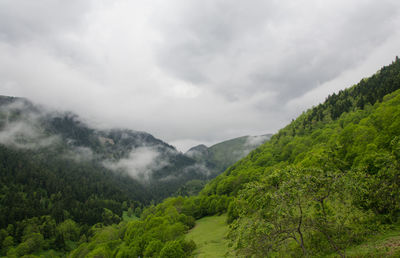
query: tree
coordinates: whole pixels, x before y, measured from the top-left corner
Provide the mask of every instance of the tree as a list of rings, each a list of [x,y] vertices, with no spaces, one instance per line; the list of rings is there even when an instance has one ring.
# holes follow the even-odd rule
[[[246,204],[241,208],[245,208],[248,212],[244,213],[233,224],[234,231],[230,234],[231,238],[235,239],[237,248],[245,255],[252,255],[261,256],[268,255],[279,249],[280,246],[293,239],[299,246],[305,256],[308,253],[304,244],[305,212],[307,204],[304,198],[304,186],[299,183],[298,179],[298,171],[293,168],[288,170],[276,171],[260,182],[249,183],[239,196],[240,199],[246,200]]]
[[[159,240],[158,239],[150,241],[146,248],[144,252],[144,256],[147,257],[157,257],[163,247],[163,243]]]
[[[5,255],[10,248],[14,245],[14,240],[12,236],[7,236],[2,242],[1,250],[0,255]]]
[[[168,241],[161,250],[160,253],[160,257],[163,258],[181,258],[185,257],[184,252],[181,245],[179,241]]]
[[[239,217],[232,224],[232,229],[229,237],[234,240],[239,253],[245,255],[268,256],[296,243],[304,256],[315,254],[329,247],[344,258],[344,251],[349,239],[357,238],[357,231],[352,230],[354,220],[359,216],[358,221],[362,220],[362,213],[353,207],[351,199],[347,200],[348,194],[344,184],[347,180],[344,173],[329,164],[325,169],[296,167],[292,166],[274,171],[258,182],[254,182],[247,184],[238,197],[239,200],[231,203],[230,212]],[[318,238],[318,242],[314,242],[314,238]],[[296,248],[290,249],[295,253]],[[332,207],[341,207],[336,210]],[[327,165],[327,161],[323,164]]]
[[[75,241],[75,242],[79,241],[80,237],[80,228],[78,224],[74,221],[70,219],[68,219],[58,225],[56,229],[56,244],[58,248],[63,249],[67,247],[67,243],[70,241]]]

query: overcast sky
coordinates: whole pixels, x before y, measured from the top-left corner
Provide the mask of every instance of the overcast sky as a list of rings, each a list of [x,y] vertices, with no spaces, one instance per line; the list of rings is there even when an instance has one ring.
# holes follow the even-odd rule
[[[184,151],[191,146],[201,143],[210,144],[238,136],[274,133],[306,109],[324,100],[327,95],[357,83],[362,78],[371,75],[400,55],[400,0],[254,0],[250,1],[212,0],[193,1],[189,0],[90,0],[0,0],[0,94],[24,97],[53,108],[75,112],[92,125],[103,128],[122,127],[148,132]]]

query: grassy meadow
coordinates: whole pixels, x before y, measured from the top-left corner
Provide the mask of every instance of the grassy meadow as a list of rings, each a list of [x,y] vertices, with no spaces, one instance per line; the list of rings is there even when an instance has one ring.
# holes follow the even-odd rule
[[[226,215],[221,215],[219,216],[211,216],[205,217],[196,221],[196,226],[187,234],[186,238],[191,239],[197,244],[197,248],[194,252],[194,257],[198,258],[207,257],[234,257],[231,249],[228,245],[229,241],[225,238],[228,231],[228,227],[226,223]]]

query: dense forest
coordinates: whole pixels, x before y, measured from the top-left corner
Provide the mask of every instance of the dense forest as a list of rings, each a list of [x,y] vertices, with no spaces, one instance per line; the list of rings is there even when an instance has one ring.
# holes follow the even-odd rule
[[[198,195],[171,197],[158,204],[153,203],[142,206],[138,203],[124,200],[132,200],[130,195],[142,188],[130,185],[116,188],[110,186],[121,185],[126,182],[124,174],[114,174],[99,182],[96,176],[103,171],[85,160],[81,167],[66,161],[59,160],[45,169],[40,165],[48,162],[46,155],[34,153],[30,149],[14,150],[4,146],[0,149],[2,184],[0,195],[1,207],[13,207],[13,213],[2,210],[0,238],[2,255],[16,257],[31,254],[39,256],[100,257],[190,257],[197,244],[185,238],[187,231],[194,227],[196,219],[211,215],[226,213],[230,231],[228,236],[238,256],[259,257],[289,256],[298,257],[333,255],[345,257],[347,248],[362,243],[370,236],[389,230],[398,223],[400,212],[400,61],[397,57],[392,64],[384,67],[371,77],[361,80],[358,84],[330,96],[321,104],[308,110],[262,145],[207,184]],[[71,166],[69,171],[76,171],[75,186],[66,178],[59,166]],[[39,155],[38,161],[32,164],[29,157]],[[130,213],[127,219],[120,219],[124,216],[123,209]],[[80,171],[90,171],[82,179]],[[61,170],[56,176],[50,172]],[[38,173],[34,178],[29,173]],[[193,181],[197,187],[202,184]]]

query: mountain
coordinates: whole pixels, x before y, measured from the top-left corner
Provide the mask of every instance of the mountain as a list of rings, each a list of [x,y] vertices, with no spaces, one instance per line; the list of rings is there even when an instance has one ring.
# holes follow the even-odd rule
[[[187,157],[178,151],[172,146],[158,139],[147,133],[123,129],[101,130],[91,129],[78,120],[77,116],[70,114],[53,117],[49,120],[46,129],[54,134],[59,135],[74,148],[80,150],[84,149],[92,153],[92,158],[106,168],[115,172],[125,173],[148,189],[152,189],[150,194],[148,195],[147,200],[153,199],[157,201],[167,197],[176,191],[179,186],[188,181],[194,179],[204,179],[208,176],[202,171],[197,170],[195,161]]]
[[[324,102],[306,111],[268,140],[207,184],[198,196],[168,198],[156,206],[149,207],[143,211],[140,220],[116,226],[105,227],[98,231],[90,241],[83,243],[71,253],[71,257],[95,256],[190,257],[196,249],[196,243],[192,240],[185,238],[185,234],[195,225],[195,220],[206,216],[227,213],[230,245],[239,257],[362,257],[397,257],[400,253],[398,242],[400,210],[400,61],[397,57],[392,64],[384,67],[374,75],[345,90],[328,96]],[[209,150],[202,145],[193,149],[200,154],[192,156],[199,158],[209,155]],[[207,240],[202,239],[201,246],[208,245]],[[204,235],[215,229],[208,228]],[[122,236],[116,233],[122,231],[126,233]],[[224,226],[218,223],[218,231]],[[391,236],[390,241],[382,236]]]
[[[271,138],[271,134],[265,134],[267,135],[253,136],[243,136],[218,143],[209,147],[202,144],[190,148],[184,155],[196,161],[196,167],[207,175],[207,180],[201,180],[197,179],[191,180],[182,185],[177,191],[175,195],[186,196],[192,196],[198,194],[209,180],[214,178],[220,174],[236,162],[247,155],[252,150],[256,148]]]
[[[146,194],[145,200],[159,200],[165,198],[176,190],[176,186],[191,179],[203,179],[207,177],[193,167],[196,162],[178,151],[172,146],[154,137],[148,133],[122,129],[104,130],[93,129],[81,121],[77,115],[71,113],[49,112],[34,105],[25,99],[5,97],[0,97],[0,142],[7,148],[13,147],[15,151],[29,151],[41,156],[49,156],[53,158],[65,158],[74,163],[85,162],[90,162],[112,173],[129,175],[137,183],[152,188],[151,194]]]
[[[215,176],[221,173],[230,166],[239,160],[247,155],[251,151],[259,146],[269,140],[272,134],[264,134],[266,135],[254,136],[244,136],[232,139],[218,143],[209,147],[203,145],[199,145],[191,148],[184,154],[187,156],[197,161],[197,162],[205,164],[209,169],[211,174]]]

